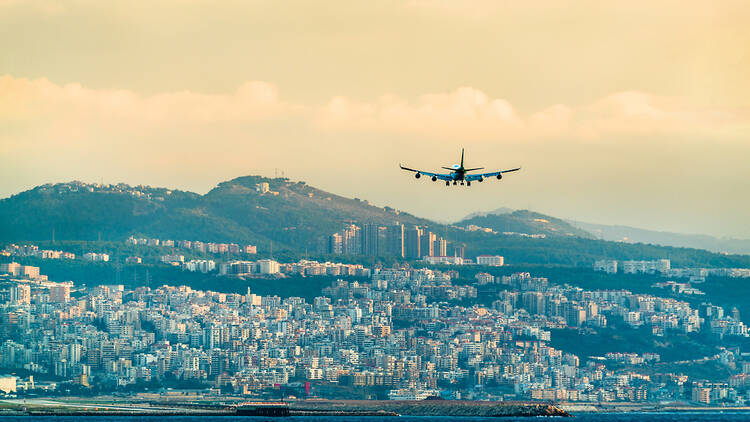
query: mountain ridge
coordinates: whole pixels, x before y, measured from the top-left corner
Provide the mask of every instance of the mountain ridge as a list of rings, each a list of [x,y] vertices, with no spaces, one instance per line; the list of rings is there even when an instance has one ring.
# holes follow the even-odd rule
[[[710,235],[693,233],[682,233],[645,229],[624,225],[612,225],[566,220],[570,223],[590,232],[596,237],[603,240],[632,243],[647,243],[667,246],[688,247],[704,249],[719,253],[731,253],[750,254],[750,239],[744,239],[725,237],[719,237]]]
[[[205,194],[140,185],[134,186],[123,183],[104,185],[76,181],[41,185],[0,200],[1,241],[41,240],[51,238],[53,229],[58,240],[92,240],[96,239],[119,240],[133,234],[180,239],[197,238],[213,241],[238,241],[260,243],[276,242],[291,248],[298,242],[309,243],[312,237],[340,230],[342,220],[388,224],[398,221],[407,224],[435,225],[427,220],[387,207],[380,208],[361,200],[341,197],[310,186],[303,182],[280,178],[272,179],[259,176],[243,176],[220,183]],[[263,193],[257,185],[268,183],[268,191]]]
[[[481,215],[477,215],[460,221],[454,224],[461,226],[465,226],[472,225],[491,229],[496,232],[501,233],[511,233],[525,235],[568,236],[575,236],[583,238],[593,238],[591,233],[577,228],[563,220],[550,216],[536,212],[527,210],[517,210],[507,213],[501,213]]]
[[[664,246],[702,249],[717,253],[750,254],[750,239],[724,237],[695,233],[682,233],[647,229],[619,224],[605,224],[593,223],[566,218],[558,219],[565,222],[577,230],[583,230],[597,239],[609,241],[631,243],[635,244],[640,243]],[[454,224],[463,225],[465,221],[479,217],[500,216],[508,215],[520,210],[504,207],[489,211],[470,213]]]
[[[310,186],[304,182],[281,178],[272,179],[259,176],[242,176],[218,184],[205,194],[140,185],[134,186],[124,184],[104,185],[75,182],[42,185],[0,200],[0,242],[46,241],[52,238],[81,241],[104,240],[121,241],[132,235],[178,240],[187,239],[214,242],[233,242],[259,245],[259,250],[267,250],[273,241],[274,250],[286,249],[297,254],[316,246],[320,238],[338,232],[348,223],[365,223],[418,225],[447,239],[451,245],[465,244],[467,257],[490,253],[504,255],[509,262],[543,265],[591,266],[596,259],[654,259],[668,257],[678,265],[750,267],[750,256],[723,256],[705,250],[619,243],[600,240],[560,219],[528,211],[516,211],[501,217],[507,219],[493,224],[495,233],[466,229],[473,222],[483,227],[498,216],[475,217],[453,225],[444,225],[391,208],[374,206],[363,200],[342,197]],[[545,234],[544,239],[523,234]]]

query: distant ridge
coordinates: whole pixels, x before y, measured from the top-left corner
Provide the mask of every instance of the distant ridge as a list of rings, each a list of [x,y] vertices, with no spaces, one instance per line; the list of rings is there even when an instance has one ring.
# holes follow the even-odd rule
[[[482,217],[490,215],[494,215],[509,214],[515,211],[514,209],[505,207],[501,207],[491,211],[483,212],[474,212],[469,214],[462,219],[463,220],[469,219],[475,217]]]
[[[569,232],[574,233],[587,232],[582,237],[592,237],[598,239],[617,242],[638,243],[676,247],[703,249],[718,253],[743,254],[750,254],[750,239],[721,238],[709,235],[679,233],[644,229],[630,226],[598,224],[569,219],[559,219],[572,227]],[[506,207],[502,207],[491,211],[471,213],[455,224],[464,226],[468,220],[479,221],[474,219],[478,217],[505,216],[495,220],[497,225],[508,224],[507,220],[513,220],[511,216],[516,210]],[[543,227],[534,228],[525,228],[534,232],[529,234],[546,234]],[[498,221],[506,221],[506,223],[498,223]]]
[[[667,246],[685,247],[703,249],[719,253],[750,254],[750,239],[720,238],[708,235],[696,234],[690,234],[656,231],[620,225],[608,225],[566,220],[570,223],[589,232],[599,239],[620,242],[653,244]]]
[[[584,238],[593,238],[593,235],[587,231],[575,227],[569,223],[563,220],[536,212],[525,210],[519,210],[513,211],[507,208],[503,208],[483,215],[476,215],[470,216],[455,224],[459,226],[466,226],[473,225],[491,229],[499,233],[504,233],[508,232],[532,235],[559,236],[572,236]]]

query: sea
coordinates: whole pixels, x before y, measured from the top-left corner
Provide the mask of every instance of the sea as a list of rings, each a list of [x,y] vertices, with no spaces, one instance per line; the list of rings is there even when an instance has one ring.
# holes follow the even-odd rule
[[[697,413],[677,412],[643,413],[634,412],[630,413],[584,413],[574,414],[572,419],[557,417],[504,417],[500,418],[478,417],[410,417],[406,416],[390,417],[373,416],[363,417],[349,417],[345,416],[327,417],[287,417],[277,418],[246,416],[224,416],[220,417],[192,416],[62,416],[2,416],[2,422],[29,422],[33,421],[48,422],[134,422],[140,421],[153,422],[158,420],[166,422],[206,422],[208,418],[212,422],[257,421],[314,422],[420,422],[456,422],[511,421],[550,420],[555,419],[582,422],[598,421],[613,422],[635,422],[650,421],[669,422],[712,421],[721,422],[750,421],[750,412],[701,412]]]

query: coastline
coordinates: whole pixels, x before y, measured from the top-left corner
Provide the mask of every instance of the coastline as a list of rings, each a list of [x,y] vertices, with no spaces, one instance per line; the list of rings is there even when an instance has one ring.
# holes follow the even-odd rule
[[[218,416],[389,416],[454,416],[477,417],[527,417],[550,416],[569,417],[570,413],[557,406],[545,403],[525,402],[493,402],[471,401],[429,400],[418,401],[360,400],[304,400],[289,402],[247,402],[239,404],[197,408],[191,404],[167,403],[158,405],[148,404],[131,404],[125,403],[113,405],[94,403],[76,403],[54,400],[37,400],[24,402],[19,400],[5,400],[0,403],[0,415],[59,416],[201,416],[213,417]]]
[[[479,417],[528,417],[549,416],[564,417],[591,414],[630,414],[688,413],[700,414],[723,413],[750,413],[750,406],[736,407],[705,406],[677,403],[573,403],[505,402],[434,400],[412,401],[369,400],[299,400],[283,402],[259,401],[255,402],[211,403],[155,401],[145,402],[119,402],[112,400],[69,398],[0,400],[0,416],[130,416],[178,417],[257,416],[291,416],[296,417],[341,416],[359,417],[363,416],[388,417],[392,416]]]
[[[750,412],[750,406],[700,406],[688,404],[669,404],[647,403],[615,403],[597,404],[563,403],[558,403],[557,406],[566,411],[572,414],[590,414],[603,413],[614,414],[637,413],[743,413]]]

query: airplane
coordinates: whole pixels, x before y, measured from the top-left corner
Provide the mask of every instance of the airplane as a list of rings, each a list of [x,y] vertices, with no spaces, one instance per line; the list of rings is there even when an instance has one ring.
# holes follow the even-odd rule
[[[460,181],[460,185],[470,186],[472,181],[483,182],[485,178],[495,177],[501,180],[503,174],[520,170],[521,168],[517,168],[486,173],[466,174],[470,172],[483,169],[483,167],[475,168],[464,168],[464,149],[462,148],[460,164],[456,164],[450,167],[441,167],[451,172],[447,174],[433,173],[409,168],[399,164],[401,169],[415,173],[415,178],[419,179],[423,175],[430,177],[432,181],[443,180],[448,187],[451,183],[456,186]]]

